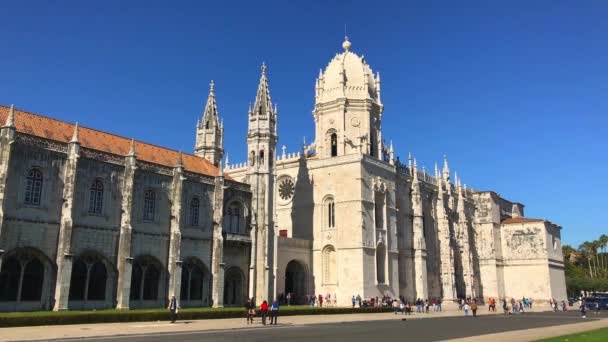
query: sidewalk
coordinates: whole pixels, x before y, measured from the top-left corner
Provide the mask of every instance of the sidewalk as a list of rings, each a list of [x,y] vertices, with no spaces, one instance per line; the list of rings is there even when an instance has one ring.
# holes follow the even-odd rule
[[[262,327],[260,317],[256,317],[253,325],[247,325],[245,318],[181,321],[175,324],[171,324],[167,321],[114,323],[67,325],[7,328],[0,328],[0,341],[46,340],[51,339],[97,337],[123,335],[133,335],[163,333],[238,329]],[[428,314],[417,314],[407,315],[388,313],[374,313],[327,315],[311,315],[279,317],[279,325],[283,326],[366,321],[400,319],[405,317],[409,320],[439,317],[460,316],[464,313],[456,309],[440,312],[432,312]],[[572,326],[577,324],[570,324],[566,327],[559,327],[567,330],[563,334],[575,332]],[[515,337],[522,336],[522,332],[528,332],[527,330],[504,333],[504,335],[514,333]],[[496,313],[489,313],[484,309],[477,313],[483,315],[493,315]],[[562,335],[561,330],[557,334],[552,327],[550,336]],[[545,311],[549,308],[542,307],[531,311],[538,312]],[[594,328],[600,322],[586,322],[579,324],[595,323],[590,329]],[[529,332],[530,336],[538,336],[542,337],[539,333]],[[493,341],[499,341],[497,334],[491,336]],[[608,326],[608,319],[599,321]],[[546,332],[550,329],[529,329],[533,330],[542,330]],[[509,338],[510,342],[514,342],[514,338]],[[484,342],[483,338],[478,340]]]

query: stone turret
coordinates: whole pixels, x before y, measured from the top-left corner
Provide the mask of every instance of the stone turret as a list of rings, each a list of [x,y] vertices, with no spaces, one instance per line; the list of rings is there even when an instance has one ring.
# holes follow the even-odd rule
[[[196,141],[194,153],[196,155],[207,159],[217,166],[223,157],[224,150],[223,147],[223,135],[224,131],[223,122],[219,120],[219,115],[215,95],[215,86],[213,81],[211,81],[209,94],[202,119],[197,121],[196,134]]]

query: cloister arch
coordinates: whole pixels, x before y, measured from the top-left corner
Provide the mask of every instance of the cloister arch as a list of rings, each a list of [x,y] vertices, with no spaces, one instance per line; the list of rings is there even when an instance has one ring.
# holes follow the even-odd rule
[[[147,255],[138,257],[133,261],[130,294],[130,308],[143,308],[164,306],[165,281],[166,273],[163,265],[158,259],[152,256]]]
[[[50,309],[50,297],[51,286],[55,278],[56,270],[51,260],[41,251],[32,247],[24,247],[14,249],[6,253],[2,258],[2,268],[0,272],[0,309],[4,311],[25,311]]]
[[[196,307],[207,306],[211,303],[210,294],[210,273],[206,265],[199,259],[195,257],[190,257],[185,259],[182,265],[181,281],[180,302],[181,306],[186,307]]]

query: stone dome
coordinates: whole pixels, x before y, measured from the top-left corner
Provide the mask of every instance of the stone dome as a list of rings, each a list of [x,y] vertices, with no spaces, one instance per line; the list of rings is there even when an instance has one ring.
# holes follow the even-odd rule
[[[375,78],[372,70],[363,57],[356,54],[350,51],[352,45],[347,36],[342,45],[344,52],[336,55],[329,63],[324,72],[322,70],[317,81],[316,92],[317,102],[321,102],[330,101],[337,98],[362,99],[371,99],[380,102],[379,97],[379,75]]]

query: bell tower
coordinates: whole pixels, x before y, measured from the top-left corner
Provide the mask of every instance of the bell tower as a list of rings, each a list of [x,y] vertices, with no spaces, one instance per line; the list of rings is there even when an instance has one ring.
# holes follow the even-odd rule
[[[264,300],[272,300],[274,296],[274,250],[276,246],[274,199],[275,174],[274,165],[277,140],[277,109],[272,105],[266,72],[266,65],[264,63],[261,68],[261,74],[254,106],[249,108],[248,119],[248,132],[247,136],[248,156],[247,177],[252,193],[252,220],[254,227],[252,231],[252,238],[253,244],[250,269],[250,297],[254,297],[257,304]]]
[[[381,159],[383,149],[381,131],[381,124],[383,108],[380,97],[380,76],[378,72],[374,77],[373,71],[362,56],[357,55],[350,51],[352,46],[347,36],[342,45],[344,52],[336,55],[330,62],[325,70],[321,70],[316,81],[315,92],[315,107],[313,111],[316,135],[315,147],[320,158],[329,158],[337,156],[358,153],[366,154]]]

